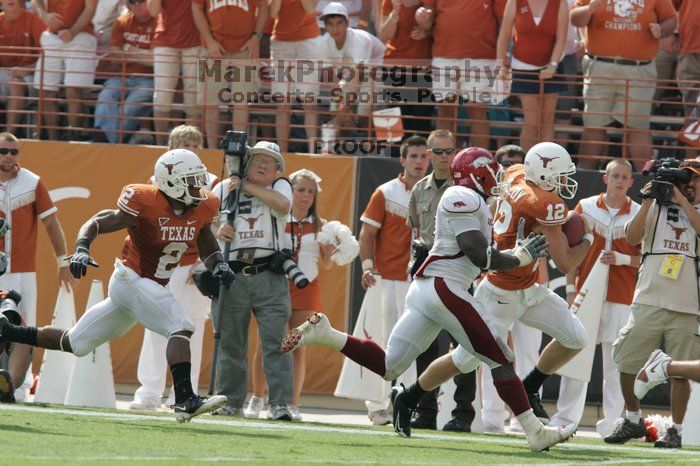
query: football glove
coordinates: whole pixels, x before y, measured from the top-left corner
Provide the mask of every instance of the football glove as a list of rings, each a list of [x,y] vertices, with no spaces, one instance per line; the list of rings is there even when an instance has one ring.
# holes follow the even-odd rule
[[[233,281],[234,281],[235,275],[227,263],[223,261],[219,261],[213,265],[212,270],[212,276],[217,279],[228,289]]]
[[[76,252],[71,257],[69,267],[72,275],[78,279],[86,275],[87,271],[87,266],[90,265],[94,267],[99,267],[98,263],[89,255],[89,249],[80,246],[76,248]]]
[[[0,253],[0,275],[2,275],[6,272],[7,268],[7,257],[5,253],[1,252]]]
[[[519,260],[521,267],[529,264],[538,259],[547,255],[546,250],[549,246],[544,235],[532,232],[525,238],[524,233],[525,219],[521,218],[518,223],[516,245],[513,251],[513,255]]]

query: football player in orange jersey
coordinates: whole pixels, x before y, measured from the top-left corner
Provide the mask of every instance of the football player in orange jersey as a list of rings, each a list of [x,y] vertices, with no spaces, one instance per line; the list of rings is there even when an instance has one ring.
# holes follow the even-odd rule
[[[525,233],[535,232],[543,234],[549,244],[548,252],[559,269],[565,273],[578,266],[589,250],[594,238],[587,223],[584,239],[579,245],[570,248],[560,226],[566,221],[568,208],[562,199],[574,198],[577,187],[577,182],[569,177],[577,171],[566,149],[554,143],[545,142],[533,146],[526,155],[524,165],[515,165],[506,170],[495,215],[493,233],[496,248],[501,251],[515,247],[518,224],[521,220],[525,222]],[[544,286],[537,285],[537,261],[526,266],[508,270],[490,271],[477,288],[475,296],[493,319],[501,337],[505,338],[510,327],[517,319],[527,325],[541,330],[554,338],[543,351],[536,366],[523,381],[530,403],[537,417],[545,423],[549,423],[549,418],[540,401],[539,390],[545,379],[577,354],[587,344],[587,332],[579,320],[571,313],[565,300]],[[415,385],[427,393],[460,372],[466,373],[476,369],[481,362],[459,345],[456,350],[434,361],[419,378]]]
[[[178,422],[188,422],[192,417],[216,410],[226,402],[226,396],[218,395],[208,399],[197,396],[192,389],[189,339],[194,329],[191,319],[166,286],[174,269],[187,249],[195,244],[206,267],[228,287],[235,276],[224,259],[209,225],[219,214],[219,200],[203,189],[207,182],[206,169],[197,155],[187,149],[175,149],[165,153],[156,162],[154,172],[157,185],[135,184],[125,186],[117,203],[118,209],[100,211],[81,227],[70,265],[71,272],[78,279],[86,274],[88,265],[98,266],[89,253],[89,245],[99,234],[128,229],[121,260],[115,260],[115,270],[110,279],[108,297],[88,310],[72,328],[66,330],[53,327],[22,327],[11,324],[4,315],[0,315],[0,341],[12,341],[54,350],[71,352],[77,356],[84,356],[103,343],[123,335],[138,322],[169,339],[166,352],[174,383],[175,395],[174,415]]]

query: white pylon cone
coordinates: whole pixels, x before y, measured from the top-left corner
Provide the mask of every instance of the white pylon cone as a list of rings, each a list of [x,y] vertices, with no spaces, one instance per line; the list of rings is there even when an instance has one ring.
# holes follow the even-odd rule
[[[65,405],[105,408],[116,408],[116,401],[109,345],[108,342],[100,346],[84,357],[76,358],[65,399]],[[88,298],[86,312],[94,305],[104,300],[103,283],[99,280],[93,280]]]
[[[63,404],[66,396],[69,381],[67,377],[72,371],[75,360],[75,356],[67,352],[49,350],[45,350],[40,371],[38,384],[34,398],[34,402],[43,403]],[[72,292],[60,287],[56,302],[52,323],[53,326],[66,329],[70,328],[76,323],[76,316],[74,298]]]

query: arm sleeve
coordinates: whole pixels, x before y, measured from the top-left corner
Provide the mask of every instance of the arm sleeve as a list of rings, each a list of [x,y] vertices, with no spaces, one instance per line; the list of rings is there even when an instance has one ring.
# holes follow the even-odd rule
[[[384,194],[380,189],[376,189],[371,198],[366,208],[361,217],[361,221],[377,228],[381,228],[386,214],[386,204]]]
[[[47,189],[43,183],[43,182],[40,178],[36,187],[35,206],[37,215],[39,219],[43,219],[56,212],[57,208],[51,199]]]
[[[671,0],[661,0],[656,2],[656,12],[658,17],[658,21],[663,21],[672,18],[676,17],[676,10]]]
[[[292,189],[290,182],[285,178],[280,178],[274,182],[272,188],[277,192],[285,196],[289,201],[291,206],[293,202],[293,198]],[[272,215],[278,218],[286,219],[290,212],[278,212],[272,209],[271,208]]]
[[[138,218],[143,208],[142,192],[137,189],[134,185],[126,185],[123,189],[117,201],[117,205],[120,210],[127,214]]]
[[[382,0],[381,7],[381,16],[385,17],[389,15],[393,9],[393,6],[391,0]]]

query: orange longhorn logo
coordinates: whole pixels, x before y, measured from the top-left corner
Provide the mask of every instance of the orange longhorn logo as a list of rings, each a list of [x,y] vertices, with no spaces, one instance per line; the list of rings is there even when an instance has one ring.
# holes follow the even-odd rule
[[[241,217],[248,222],[249,228],[251,230],[254,228],[255,224],[257,221],[263,214],[261,214],[256,217]]]
[[[681,235],[687,230],[687,228],[683,228],[675,227],[671,224],[670,223],[666,223],[674,230],[676,237],[676,241],[680,240]]]

